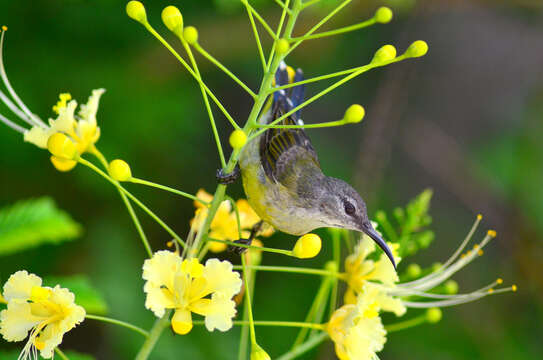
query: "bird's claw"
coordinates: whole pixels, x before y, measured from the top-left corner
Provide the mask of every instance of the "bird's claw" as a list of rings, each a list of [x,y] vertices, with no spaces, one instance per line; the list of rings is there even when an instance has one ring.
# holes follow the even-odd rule
[[[228,251],[241,255],[248,250],[248,248],[237,246],[229,246]],[[234,243],[250,246],[252,242],[252,240],[251,238],[247,239],[242,239],[244,238],[234,241]]]
[[[234,183],[240,177],[241,171],[239,165],[236,165],[236,166],[233,171],[229,173],[225,173],[223,169],[222,168],[217,170],[216,175],[217,180],[219,184],[226,185],[228,185]]]

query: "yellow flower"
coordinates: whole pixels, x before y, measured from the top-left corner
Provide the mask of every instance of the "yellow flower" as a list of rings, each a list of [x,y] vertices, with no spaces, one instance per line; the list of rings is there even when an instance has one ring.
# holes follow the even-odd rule
[[[246,200],[241,199],[235,202],[238,210],[240,225],[240,231],[238,231],[238,226],[236,214],[230,202],[226,200],[221,203],[210,226],[209,233],[210,238],[219,240],[234,241],[239,239],[239,232],[241,232],[242,237],[247,238],[250,234],[250,230],[261,220]],[[197,229],[203,224],[208,213],[208,207],[195,200],[196,213],[190,224]],[[226,250],[227,245],[219,242],[210,242],[210,251],[217,253]],[[196,195],[199,199],[209,202],[213,201],[213,196],[201,188]],[[270,225],[264,225],[260,235],[268,237],[272,235],[274,230]]]
[[[326,330],[335,344],[336,354],[340,360],[370,360],[377,359],[376,353],[382,350],[386,340],[386,332],[378,314],[379,309],[379,303],[376,297],[380,295],[378,289],[367,289],[364,286],[364,290],[358,298],[356,304],[348,304],[343,306],[335,311],[327,325]]]
[[[82,307],[75,304],[75,296],[67,289],[56,286],[54,288],[42,287],[42,279],[23,270],[12,275],[5,284],[3,290],[3,296],[7,302],[7,309],[0,312],[0,332],[6,341],[23,341],[28,335],[28,340],[22,351],[19,359],[30,359],[38,349],[43,358],[52,358],[54,350],[62,341],[63,335],[85,319],[85,311]]]
[[[196,258],[183,260],[178,254],[168,251],[158,251],[152,258],[145,261],[143,268],[143,279],[146,280],[144,291],[147,295],[145,307],[154,312],[157,317],[162,317],[167,309],[175,309],[172,319],[172,329],[179,334],[187,334],[192,328],[192,313],[205,316],[205,325],[209,332],[217,329],[221,331],[228,331],[232,326],[232,318],[236,315],[235,303],[231,298],[240,291],[242,284],[239,273],[233,271],[232,264],[227,261],[220,261],[216,259],[208,259],[204,267]]]
[[[375,252],[376,248],[374,242],[367,235],[363,235],[354,252],[346,258],[345,265],[348,286],[344,300],[346,304],[353,304],[356,300],[356,294],[361,293],[363,287],[367,284],[378,289],[380,287],[376,284],[382,284],[388,287],[393,287],[399,280],[398,276],[394,268],[385,254],[381,254],[377,262],[368,258],[369,255]],[[405,313],[406,309],[400,300],[389,295],[383,290],[379,298],[381,310],[394,312],[398,317]],[[398,265],[401,259],[397,254],[398,244],[388,244]]]

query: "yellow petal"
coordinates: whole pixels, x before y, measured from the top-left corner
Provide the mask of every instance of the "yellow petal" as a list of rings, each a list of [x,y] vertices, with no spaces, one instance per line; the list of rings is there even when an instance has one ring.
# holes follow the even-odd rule
[[[226,297],[231,298],[240,291],[242,282],[239,273],[233,271],[233,267],[231,263],[227,261],[220,261],[214,258],[206,261],[205,267],[203,273],[203,277],[206,279],[208,288],[211,292],[218,292],[224,294]]]
[[[10,277],[4,285],[3,290],[3,296],[7,302],[13,299],[17,299],[26,300],[31,297],[31,292],[33,287],[42,285],[42,280],[37,276],[33,274],[29,274],[26,270],[20,270],[10,276]]]
[[[9,302],[7,309],[0,311],[0,333],[5,340],[10,341],[23,341],[27,336],[29,331],[40,322],[40,319],[33,316],[31,312],[30,304],[23,300],[16,299]]]
[[[96,115],[98,108],[101,95],[106,91],[102,88],[93,90],[91,95],[88,100],[86,104],[81,105],[79,115],[82,119],[86,121],[92,125],[96,126]]]
[[[191,315],[190,311],[182,309],[177,309],[174,314],[171,321],[172,328],[177,334],[184,335],[190,332],[193,326]]]
[[[38,126],[34,126],[29,130],[24,132],[24,141],[31,143],[41,148],[46,149],[47,147],[47,142],[49,138],[55,131],[49,127],[45,129]]]
[[[205,319],[205,326],[208,331],[213,331],[216,329],[223,332],[229,330],[233,326],[232,319],[236,314],[235,303],[228,297],[221,293],[214,293],[206,310]]]

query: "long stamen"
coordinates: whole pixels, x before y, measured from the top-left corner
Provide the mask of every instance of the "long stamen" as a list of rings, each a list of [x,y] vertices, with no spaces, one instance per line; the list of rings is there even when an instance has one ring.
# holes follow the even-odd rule
[[[484,292],[475,293],[471,296],[464,296],[454,299],[445,300],[441,301],[427,302],[414,302],[404,301],[403,304],[408,307],[415,308],[445,307],[450,306],[471,302],[487,296],[507,292],[512,292],[516,291],[516,287],[515,285],[505,288],[495,290],[491,288]]]
[[[36,125],[45,128],[47,127],[44,122],[31,112],[22,101],[18,96],[12,87],[8,79],[5,69],[3,59],[3,49],[4,37],[7,29],[4,25],[2,33],[0,37],[0,76],[3,81],[5,86],[15,102],[19,105],[20,109],[28,116],[28,120],[22,119],[28,122],[27,120],[31,121],[30,125]]]
[[[26,129],[16,124],[2,115],[0,113],[0,121],[2,122],[12,129],[18,132],[22,133],[26,132]]]
[[[504,281],[500,278],[490,284],[469,293],[449,295],[445,294],[439,294],[429,293],[421,291],[409,289],[401,290],[397,291],[397,290],[393,288],[389,288],[388,294],[392,296],[406,297],[411,295],[418,296],[427,298],[442,299],[450,299],[462,297],[467,297],[472,296],[479,293],[484,293],[495,286],[500,284]]]
[[[403,283],[402,285],[407,287],[418,284],[423,283],[434,277],[438,275],[439,272],[445,269],[451,265],[458,257],[471,239],[479,224],[483,217],[479,214],[476,219],[470,230],[461,244],[458,248],[453,254],[437,271],[430,274],[422,278],[409,282]]]
[[[430,289],[438,285],[447,279],[462,268],[471,262],[477,256],[481,253],[480,250],[496,235],[493,230],[489,230],[487,234],[483,240],[477,248],[477,251],[470,251],[454,263],[447,268],[435,274],[435,276],[428,276],[424,278],[426,282],[420,282],[416,284],[412,284],[408,285],[404,284],[398,286],[407,289],[415,289],[423,291]]]
[[[35,125],[28,118],[26,114],[19,109],[9,98],[7,95],[5,95],[0,89],[0,100],[16,115],[21,119],[31,125]]]

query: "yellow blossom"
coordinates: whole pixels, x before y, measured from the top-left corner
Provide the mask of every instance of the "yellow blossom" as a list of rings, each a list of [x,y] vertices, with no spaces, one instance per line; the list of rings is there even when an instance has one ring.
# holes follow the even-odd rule
[[[231,298],[240,291],[242,282],[239,273],[233,271],[232,263],[215,259],[208,259],[204,267],[196,258],[183,260],[178,254],[168,251],[158,251],[152,258],[145,261],[143,268],[143,279],[146,280],[144,291],[147,295],[145,304],[146,308],[154,312],[157,317],[162,317],[167,309],[175,309],[172,319],[172,329],[179,334],[187,334],[192,328],[192,313],[205,316],[205,326],[210,331],[217,329],[221,331],[228,331],[232,326],[232,318],[236,315],[235,303]]]
[[[375,297],[380,295],[378,289],[366,289],[364,286],[364,291],[359,295],[355,304],[348,304],[343,306],[335,311],[327,325],[326,330],[334,342],[336,354],[340,360],[372,360],[377,358],[375,353],[382,350],[386,339],[386,332],[378,314],[379,308],[379,303]]]
[[[3,296],[7,302],[7,309],[0,312],[0,334],[8,341],[23,341],[28,335],[28,340],[22,351],[19,359],[30,359],[38,349],[43,358],[53,358],[54,349],[62,342],[63,335],[85,319],[85,311],[82,307],[75,304],[75,295],[68,290],[57,285],[53,288],[47,287],[42,287],[42,279],[23,270],[17,272],[10,277],[3,287]]]
[[[242,237],[247,238],[250,234],[250,230],[261,220],[246,200],[241,199],[235,202],[238,210],[240,225],[240,231],[238,231],[238,224],[235,212],[230,202],[226,200],[221,203],[218,208],[214,218],[210,225],[209,234],[210,238],[219,240],[234,241],[239,239],[239,232],[241,232]],[[208,213],[208,207],[195,200],[196,213],[190,224],[197,229],[203,224]],[[210,242],[210,251],[217,253],[226,250],[227,245],[219,242]],[[209,202],[213,201],[213,196],[202,189],[197,192],[196,196],[204,201]],[[259,234],[266,237],[272,235],[274,230],[271,226],[265,224]]]
[[[345,303],[350,304],[355,303],[356,295],[360,293],[366,284],[374,285],[381,284],[391,287],[399,281],[398,275],[385,254],[381,254],[377,261],[372,260],[367,257],[376,250],[374,242],[365,234],[355,248],[355,252],[347,257],[345,263],[345,268],[347,276],[348,289],[345,294]],[[398,317],[405,313],[406,309],[400,300],[389,295],[384,291],[379,298],[381,308],[385,311],[389,311],[394,312]],[[398,244],[394,244],[388,243],[389,246],[392,250],[397,265],[401,259],[397,254]]]
[[[100,136],[100,129],[97,125],[96,116],[101,95],[105,92],[105,89],[97,89],[93,91],[86,104],[81,105],[77,117],[75,113],[77,106],[77,102],[71,98],[70,94],[61,94],[59,102],[53,107],[58,116],[54,119],[49,119],[49,126],[41,125],[36,125],[24,133],[24,140],[44,149],[48,147],[48,141],[51,136],[58,133],[67,136],[67,141],[71,141],[75,147],[77,155],[81,155],[85,152],[90,151]],[[54,153],[56,162],[61,162],[61,158]],[[65,170],[68,166],[59,166]],[[54,165],[56,166],[55,161],[52,160]]]

